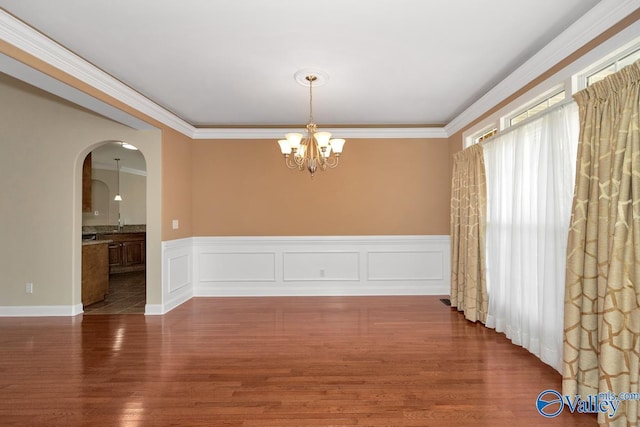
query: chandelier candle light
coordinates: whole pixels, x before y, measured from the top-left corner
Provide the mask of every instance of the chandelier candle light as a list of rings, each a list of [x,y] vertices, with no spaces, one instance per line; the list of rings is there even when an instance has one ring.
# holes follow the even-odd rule
[[[345,143],[345,139],[331,139],[331,132],[318,132],[317,127],[313,119],[313,94],[312,96],[313,83],[318,80],[318,76],[314,74],[309,74],[303,77],[308,82],[309,90],[309,120],[306,126],[306,134],[296,133],[287,133],[284,139],[278,141],[281,151],[284,156],[285,162],[288,168],[292,169],[296,168],[301,171],[308,170],[312,178],[317,170],[324,171],[328,168],[336,168]],[[297,79],[298,73],[296,73],[296,79],[302,84],[307,84]]]

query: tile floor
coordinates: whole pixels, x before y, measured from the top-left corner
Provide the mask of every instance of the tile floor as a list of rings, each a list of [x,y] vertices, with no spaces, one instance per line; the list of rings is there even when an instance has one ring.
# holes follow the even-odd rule
[[[144,271],[134,272],[115,274],[110,276],[109,287],[109,292],[104,301],[98,302],[88,306],[84,307],[84,314],[144,314],[146,298],[146,280]]]

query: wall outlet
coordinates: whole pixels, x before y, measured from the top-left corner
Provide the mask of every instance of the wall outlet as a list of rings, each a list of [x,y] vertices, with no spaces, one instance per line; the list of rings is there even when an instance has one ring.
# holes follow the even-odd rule
[[[324,278],[325,276],[325,271],[324,269],[320,269],[319,274],[321,278]]]
[[[179,229],[179,221],[178,219],[174,219],[172,222],[172,227],[174,230]]]
[[[94,216],[99,216],[99,211],[97,210],[94,211]]]
[[[27,282],[25,288],[25,292],[28,294],[32,294],[33,292],[33,283],[29,282]]]

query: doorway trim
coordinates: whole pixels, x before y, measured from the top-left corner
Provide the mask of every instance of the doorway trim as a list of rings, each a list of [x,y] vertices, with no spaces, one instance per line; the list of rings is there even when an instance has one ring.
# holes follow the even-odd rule
[[[134,145],[138,148],[145,159],[147,171],[146,194],[146,281],[147,285],[146,294],[145,314],[163,314],[158,312],[157,308],[163,305],[162,278],[161,223],[162,203],[162,179],[161,130],[142,130],[128,129],[124,132],[119,133],[112,139],[103,139],[87,145],[77,155],[75,161],[74,199],[73,210],[73,274],[73,315],[82,314],[82,238],[82,166],[85,158],[91,151],[107,142],[115,140],[124,140]]]

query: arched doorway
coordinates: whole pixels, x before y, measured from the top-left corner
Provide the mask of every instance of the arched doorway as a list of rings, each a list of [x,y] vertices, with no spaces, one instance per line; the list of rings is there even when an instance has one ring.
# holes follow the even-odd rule
[[[121,141],[108,141],[94,148],[84,159],[83,165],[82,238],[82,301],[84,314],[144,314],[146,301],[146,270],[147,170],[145,157],[134,145]]]

